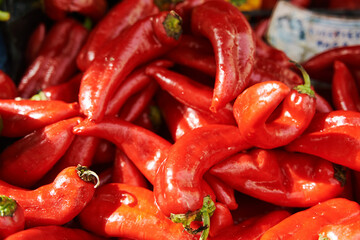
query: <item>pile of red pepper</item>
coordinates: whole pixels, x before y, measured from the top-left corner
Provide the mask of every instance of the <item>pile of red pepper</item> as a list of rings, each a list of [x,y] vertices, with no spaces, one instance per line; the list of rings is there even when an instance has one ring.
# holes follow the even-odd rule
[[[268,45],[263,38],[266,21],[254,27],[238,8],[241,1],[203,0],[122,0],[110,8],[105,0],[81,1],[44,0],[45,11],[53,21],[50,27],[41,22],[29,39],[26,53],[27,69],[18,85],[4,72],[0,72],[1,151],[0,156],[0,238],[9,240],[22,239],[175,239],[263,239],[360,239],[360,89],[360,46],[340,47],[326,51],[303,63],[292,62],[283,52]],[[89,30],[78,20],[91,19],[94,27]]]

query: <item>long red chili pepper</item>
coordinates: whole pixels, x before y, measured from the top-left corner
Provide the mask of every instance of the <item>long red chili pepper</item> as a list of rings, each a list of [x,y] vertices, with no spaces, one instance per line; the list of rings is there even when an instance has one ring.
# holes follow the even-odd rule
[[[124,237],[134,239],[147,239],[151,240],[166,239],[180,240],[185,239],[196,239],[195,237],[183,231],[182,226],[172,222],[163,215],[155,204],[154,199],[153,192],[144,188],[117,183],[111,183],[103,186],[96,190],[94,197],[79,215],[79,219],[82,226],[90,231],[102,236],[111,237]]]
[[[35,60],[38,55],[45,38],[46,34],[46,30],[45,23],[42,22],[38,24],[38,25],[32,33],[27,43],[25,54],[25,56],[26,64],[29,65]]]
[[[26,135],[35,130],[68,118],[74,117],[79,114],[79,107],[77,103],[67,103],[60,101],[44,101],[22,100],[0,100],[0,113],[5,127],[2,132],[1,135],[8,137],[21,137]]]
[[[353,221],[358,221],[360,213],[360,207],[358,203],[342,198],[334,198],[318,204],[308,209],[293,214],[265,232],[261,239],[262,240],[285,239],[297,239],[301,240],[318,239],[322,229],[327,225],[340,225],[355,222]]]
[[[35,239],[40,240],[50,240],[48,239],[57,240],[64,240],[62,239],[71,240],[77,240],[81,239],[94,240],[105,240],[105,238],[99,237],[92,234],[84,230],[76,228],[69,228],[61,226],[52,225],[48,226],[42,226],[30,228],[16,233],[5,239],[10,240],[31,240]]]
[[[28,98],[44,88],[64,82],[70,78],[77,70],[75,62],[76,57],[87,36],[87,30],[79,23],[73,19],[68,18],[58,22],[54,25],[52,27],[46,36],[37,57],[33,62],[26,70],[25,74],[23,75],[18,87],[19,93],[22,98]]]
[[[23,209],[15,200],[4,195],[0,195],[0,238],[3,239],[15,233],[24,229],[25,224],[24,211]]]
[[[197,82],[186,76],[176,72],[167,69],[163,67],[151,66],[146,69],[146,73],[154,78],[160,85],[162,89],[168,92],[179,101],[186,105],[203,112],[207,114],[212,113],[209,111],[212,101],[212,89],[202,84]],[[222,123],[227,124],[236,124],[233,114],[233,109],[231,104],[227,103],[221,108],[217,109],[216,113],[213,112],[214,118],[218,118],[223,120]]]
[[[360,131],[359,127],[360,123],[360,112],[338,110],[327,113],[316,113],[312,121],[306,131],[300,136],[286,146],[286,150],[306,153],[318,156],[332,162],[355,170],[360,171],[360,162],[359,158],[360,150]]]
[[[325,200],[338,196],[344,190],[345,178],[345,171],[335,166],[330,162],[314,156],[305,154],[287,152],[283,150],[273,150],[255,149],[248,152],[236,154],[232,156],[211,168],[210,173],[238,191],[259,199],[281,206],[298,207],[308,207]]]
[[[48,172],[67,150],[71,143],[74,137],[71,129],[81,121],[81,117],[76,117],[67,120],[63,120],[45,127],[37,130],[27,135],[6,148],[0,155],[0,178],[11,184],[22,187],[31,187],[38,181]]]
[[[238,125],[240,132],[249,143],[257,147],[264,148],[274,148],[286,145],[292,141],[304,132],[310,123],[315,112],[315,94],[311,88],[309,76],[302,69],[304,76],[305,83],[293,89],[278,81],[269,81],[257,84],[248,88],[238,96],[234,104],[234,115]]]
[[[109,11],[96,25],[94,29],[90,32],[89,36],[81,50],[77,58],[77,65],[82,71],[86,70],[98,55],[104,45],[121,34],[123,31],[131,26],[141,19],[156,13],[158,12],[158,8],[154,5],[152,0],[125,0],[118,3],[112,8]]]
[[[154,183],[155,175],[158,168],[167,155],[168,150],[172,144],[158,135],[148,130],[125,121],[118,118],[112,118],[104,118],[101,122],[97,123],[87,119],[83,121],[77,126],[73,130],[75,134],[82,135],[94,136],[105,139],[112,142],[126,154],[129,158],[151,183]]]
[[[233,225],[233,219],[230,211],[226,205],[221,203],[216,202],[215,205],[215,210],[212,216],[211,217],[211,222],[209,234],[209,239],[213,239],[210,237],[218,235],[217,234],[223,229]]]
[[[124,183],[129,185],[141,187],[146,188],[148,187],[148,184],[145,178],[142,174],[130,159],[119,149],[116,150],[116,155],[114,161],[112,173],[112,177],[111,181],[115,183]]]
[[[16,87],[14,82],[4,71],[0,70],[0,99],[12,99],[18,96],[17,88]]]
[[[210,1],[194,8],[192,12],[191,26],[194,33],[203,35],[209,39],[213,46],[215,55],[217,71],[213,97],[212,99],[211,110],[215,112],[237,97],[246,87],[254,64],[255,44],[254,38],[251,26],[243,15],[236,7],[229,3],[221,1]]]
[[[199,218],[203,221],[204,229],[202,239],[206,239],[210,222],[209,217],[212,213],[210,199],[205,196],[212,194],[208,186],[204,181],[202,177],[206,171],[218,162],[235,153],[251,147],[244,139],[235,126],[227,125],[214,125],[216,124],[194,129],[176,141],[169,151],[167,157],[157,172],[154,185],[154,191],[156,202],[163,213],[175,221],[183,223],[185,229],[191,231],[190,224],[194,219]]]
[[[332,84],[332,100],[336,110],[343,110],[360,111],[360,97],[357,86],[355,80],[351,74],[349,70],[345,64],[339,61],[334,61],[334,74]]]
[[[0,194],[6,195],[14,199],[24,209],[25,223],[26,228],[43,225],[62,225],[68,222],[78,215],[92,198],[95,191],[96,184],[98,184],[98,176],[92,171],[82,166],[73,166],[65,169],[60,173],[52,183],[40,187],[33,190],[24,189],[10,185],[3,181],[0,181]]]
[[[181,20],[175,12],[162,12],[157,15],[151,16],[137,22],[128,29],[124,34],[113,40],[112,47],[108,53],[104,55],[104,58],[97,58],[86,71],[82,80],[80,88],[79,97],[80,106],[83,112],[89,119],[97,121],[101,120],[105,113],[107,105],[116,89],[125,78],[139,65],[160,56],[177,44],[181,34]]]
[[[342,223],[340,224],[330,224],[323,227],[320,231],[318,240],[322,240],[343,239],[359,239],[360,237],[360,215],[356,218],[351,220],[352,221]]]
[[[240,223],[221,229],[215,237],[211,238],[211,240],[229,240],[227,239],[238,240],[259,239],[266,231],[277,224],[291,215],[288,211],[282,210],[278,210],[259,216],[253,217]]]

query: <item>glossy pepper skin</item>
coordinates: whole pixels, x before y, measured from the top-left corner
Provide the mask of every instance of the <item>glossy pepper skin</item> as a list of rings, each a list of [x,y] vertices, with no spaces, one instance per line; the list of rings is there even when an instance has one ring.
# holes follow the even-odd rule
[[[360,207],[358,203],[342,198],[334,198],[320,203],[310,208],[293,214],[265,232],[263,236],[259,239],[263,240],[284,239],[315,240],[319,239],[319,235],[324,227],[328,225],[341,225],[351,223],[359,219]]]
[[[237,97],[246,87],[254,64],[255,44],[253,33],[251,27],[246,19],[238,9],[230,3],[221,1],[209,1],[194,8],[192,12],[191,23],[191,28],[193,33],[202,35],[209,39],[212,44],[214,50],[216,62],[216,79],[214,88],[214,92],[210,109],[215,112]]]
[[[0,179],[14,185],[26,188],[32,186],[44,176],[64,154],[73,140],[75,135],[72,132],[72,128],[76,126],[80,121],[80,116],[66,120],[60,121],[37,130],[29,134],[10,145],[0,154]]]
[[[120,2],[110,9],[108,13],[98,22],[94,28],[90,33],[84,45],[80,51],[77,57],[76,62],[80,70],[85,71],[90,65],[98,55],[104,45],[121,34],[124,30],[128,28],[139,20],[146,17],[158,12],[158,10],[154,4],[152,0],[125,0]]]
[[[291,89],[284,84],[278,81],[268,81],[256,84],[248,88],[237,97],[234,104],[234,115],[238,125],[240,132],[248,142],[256,147],[270,149],[286,145],[292,141],[304,132],[310,123],[315,113],[316,106],[314,93],[310,87],[310,78],[306,76],[304,85],[300,85],[295,89]]]
[[[79,101],[82,112],[90,119],[95,121],[99,121],[103,118],[108,103],[117,88],[120,84],[137,66],[160,56],[176,45],[181,35],[181,20],[175,12],[162,12],[158,14],[148,17],[137,22],[128,29],[126,33],[122,34],[112,41],[112,46],[107,53],[102,58],[97,58],[85,72],[80,86]]]
[[[4,71],[0,70],[0,99],[13,99],[18,96],[18,94],[16,86],[12,79],[7,75]]]
[[[0,135],[10,137],[22,137],[36,130],[59,121],[74,117],[79,114],[79,105],[76,103],[67,103],[60,101],[46,101],[44,100],[40,101],[28,100],[0,99],[0,113],[3,122],[4,128]]]
[[[27,44],[25,52],[25,56],[26,64],[29,65],[35,60],[38,55],[45,38],[46,34],[46,28],[45,23],[41,22],[40,22],[33,32],[32,32]]]
[[[23,209],[15,200],[4,195],[0,195],[0,239],[3,239],[10,235],[15,233],[24,229],[25,223],[24,213]]]
[[[106,238],[99,237],[91,234],[81,229],[62,227],[64,226],[49,225],[51,226],[42,226],[30,228],[16,233],[5,239],[8,240],[31,240],[35,239],[40,240],[64,240],[62,239],[71,240],[85,239],[92,240],[103,240]]]
[[[158,168],[167,155],[167,153],[171,145],[172,144],[160,136],[146,129],[115,117],[103,118],[102,122],[96,123],[87,119],[83,121],[73,129],[73,132],[78,135],[94,136],[105,139],[113,143],[124,152],[151,183],[154,183],[155,175]],[[139,146],[143,146],[140,149]]]
[[[212,167],[209,172],[236,190],[251,196],[277,205],[291,207],[308,207],[331,198],[336,197],[343,192],[345,181],[345,171],[337,168],[330,162],[314,156],[306,154],[287,152],[283,150],[276,150],[254,149],[247,152],[236,154]]]
[[[334,74],[332,82],[332,100],[336,110],[341,110],[360,111],[360,97],[356,83],[350,71],[347,66],[343,63],[339,61],[334,61]]]
[[[56,23],[46,35],[43,43],[36,58],[26,70],[19,83],[18,88],[19,93],[22,98],[28,98],[45,88],[51,86],[64,82],[70,78],[77,70],[75,62],[76,57],[88,34],[86,29],[78,22],[71,18],[67,18]]]
[[[236,240],[259,239],[263,235],[265,231],[274,226],[291,215],[288,211],[282,210],[276,210],[278,211],[273,211],[269,213],[258,216],[253,217],[243,221],[237,224],[221,229],[216,236],[210,239],[212,240],[227,240],[229,239]]]
[[[102,236],[111,237],[123,237],[133,239],[150,239],[148,240],[169,239],[179,240],[186,239],[196,239],[195,237],[183,231],[181,224],[176,224],[172,222],[163,215],[154,202],[153,192],[144,188],[117,183],[109,183],[97,189],[92,200],[79,215],[79,219],[82,226],[86,229]]]
[[[202,233],[202,239],[207,239],[209,219],[212,213],[210,199],[214,197],[211,189],[202,177],[208,169],[220,161],[239,151],[245,150],[250,147],[237,130],[235,126],[227,125],[219,125],[213,124],[192,130],[176,141],[170,149],[166,158],[157,171],[154,186],[154,193],[157,204],[165,216],[170,216],[173,221],[180,222],[184,224],[185,229],[189,231],[192,215],[203,220],[203,226],[205,229]]]
[[[52,183],[40,187],[33,190],[24,189],[9,184],[3,181],[0,181],[0,194],[6,195],[17,201],[20,206],[24,209],[25,223],[25,228],[44,225],[62,225],[68,222],[78,215],[91,199],[95,191],[95,182],[97,185],[97,174],[82,166],[73,166],[65,169],[60,173]]]
[[[338,110],[327,113],[316,113],[307,130],[300,136],[292,142],[284,147],[289,151],[301,152],[306,153],[320,157],[337,164],[348,167],[357,171],[360,171],[360,132],[359,128],[360,120],[360,112]]]
[[[353,219],[349,222],[342,223],[340,224],[330,224],[323,227],[320,231],[319,236],[319,240],[333,240],[338,239],[338,240],[342,239],[346,240],[347,239],[359,239],[360,237],[360,218],[359,216],[355,219],[357,220]]]

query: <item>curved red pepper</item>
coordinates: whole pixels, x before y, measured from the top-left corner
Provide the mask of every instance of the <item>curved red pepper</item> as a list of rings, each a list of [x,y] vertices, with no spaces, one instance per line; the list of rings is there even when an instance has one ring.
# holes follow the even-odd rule
[[[10,185],[0,180],[0,194],[6,195],[14,199],[24,209],[25,223],[26,228],[43,225],[62,225],[68,222],[78,215],[92,198],[95,191],[94,183],[97,183],[97,175],[85,167],[80,166],[76,167],[68,167],[61,172],[51,184],[45,185],[33,190],[24,189]]]
[[[0,135],[8,137],[22,137],[38,129],[65,119],[77,116],[79,113],[79,107],[77,103],[67,103],[60,101],[44,101],[22,100],[0,100],[0,112],[3,122],[4,128]]]
[[[158,11],[152,0],[123,0],[110,9],[108,13],[97,23],[95,27],[90,33],[86,42],[79,53],[76,61],[78,66],[80,70],[85,71],[90,65],[94,60],[104,46],[104,44],[109,43],[113,39],[120,35],[123,31],[141,19],[151,15],[157,13]]]
[[[348,222],[347,221],[339,224],[330,224],[323,227],[319,232],[319,240],[343,239],[359,239],[360,237],[360,216],[359,216],[354,219],[350,219],[352,220]]]
[[[355,69],[359,67],[360,55],[360,45],[355,45],[353,46],[337,47],[328,50],[316,55],[303,63],[302,64],[305,69],[312,78],[328,82],[331,82],[333,74],[333,65],[336,60],[340,61],[346,64],[350,68],[355,68]]]
[[[240,223],[221,229],[215,237],[211,238],[211,240],[242,240],[255,239],[259,239],[264,233],[266,231],[291,215],[289,212],[284,210],[278,210],[259,216],[253,217]]]
[[[170,216],[173,221],[182,222],[188,231],[192,216],[202,219],[205,229],[202,234],[205,240],[208,233],[209,216],[212,214],[209,200],[206,196],[212,194],[211,190],[202,177],[208,169],[218,162],[235,153],[246,149],[250,147],[245,141],[235,126],[227,125],[217,125],[213,124],[192,130],[176,141],[169,151],[167,157],[158,169],[155,180],[154,187],[154,192],[157,205],[166,216]]]
[[[158,82],[162,89],[168,92],[179,101],[186,105],[205,113],[206,115],[213,114],[215,118],[222,119],[221,122],[225,124],[236,124],[233,114],[233,109],[230,103],[225,104],[224,107],[217,109],[216,113],[209,112],[209,109],[211,105],[212,99],[212,89],[202,84],[197,82],[186,76],[176,72],[167,69],[163,67],[151,66],[146,69],[146,73],[154,78]]]
[[[6,148],[0,155],[0,179],[1,179],[11,184],[22,187],[31,187],[38,181],[48,172],[67,150],[71,143],[74,137],[71,129],[81,121],[81,117],[76,117],[67,120],[63,120],[45,127],[37,130],[27,135]]]
[[[4,71],[0,70],[0,99],[13,99],[18,96],[17,88],[16,87],[14,82],[13,81]]]
[[[87,119],[83,121],[77,126],[73,130],[75,134],[82,135],[94,136],[105,139],[114,143],[119,148],[123,150],[123,151],[151,183],[153,183],[157,169],[162,162],[166,157],[171,144],[160,136],[148,130],[125,121],[118,118],[112,118],[104,118],[101,122],[97,123]]]
[[[63,18],[60,16],[66,16],[66,13],[77,13],[91,18],[96,21],[100,19],[105,15],[107,8],[107,0],[93,0],[89,1],[75,0],[44,0],[45,9],[45,13],[51,18],[55,20],[60,20]],[[45,6],[51,6],[50,9]],[[55,10],[55,14],[53,14],[54,12]],[[61,14],[59,13],[64,12]]]
[[[360,97],[356,83],[354,79],[346,65],[342,62],[336,60],[334,63],[334,74],[332,84],[332,100],[336,110],[343,110],[360,111]]]
[[[18,86],[19,95],[23,98],[28,98],[45,88],[51,86],[64,82],[70,78],[77,70],[75,61],[76,57],[87,37],[87,30],[79,23],[73,19],[68,18],[58,22],[54,25],[52,27],[46,36],[37,57],[27,69]]]
[[[25,54],[25,56],[26,64],[29,65],[35,60],[38,55],[45,38],[46,34],[46,30],[45,23],[42,22],[38,24],[38,25],[32,33],[27,43]]]
[[[334,198],[320,203],[308,209],[296,213],[288,217],[264,233],[260,240],[287,239],[297,239],[301,240],[318,239],[321,231],[326,225],[328,225],[348,223],[359,220],[360,211],[360,207],[358,203],[342,198]]]
[[[276,205],[294,207],[308,207],[325,200],[338,196],[344,190],[345,174],[343,170],[334,167],[332,163],[320,158],[311,155],[287,152],[282,150],[273,150],[255,149],[248,152],[236,154],[221,162],[211,168],[210,173],[217,177],[224,182],[236,190],[256,198],[272,203]]]
[[[290,143],[285,148],[289,151],[293,151],[306,153],[318,156],[332,162],[355,170],[360,171],[360,131],[359,127],[360,123],[360,113],[358,112],[337,110],[327,113],[316,113],[306,132]]]
[[[217,234],[223,229],[233,225],[233,219],[230,211],[225,204],[220,203],[216,202],[215,205],[215,210],[212,216],[211,217],[211,222],[209,234],[209,239],[213,239],[210,237],[218,235]]]
[[[84,239],[91,240],[105,240],[105,238],[99,237],[81,229],[64,227],[62,226],[51,225],[49,226],[41,226],[27,229],[16,233],[8,237],[7,240],[48,240],[50,239],[55,240],[59,240],[63,239],[72,240]]]
[[[215,112],[237,97],[245,88],[248,84],[250,75],[254,64],[255,44],[252,29],[247,20],[239,10],[230,3],[219,1],[210,1],[194,8],[192,12],[191,26],[194,33],[203,35],[209,39],[212,44],[214,49],[217,69],[215,86],[211,106],[211,110]]]
[[[304,132],[310,123],[315,113],[316,104],[315,102],[314,93],[310,87],[310,80],[304,71],[305,80],[305,84],[299,86],[295,89],[291,89],[283,83],[276,81],[269,81],[256,84],[248,88],[238,96],[234,104],[234,115],[238,125],[240,132],[249,143],[257,147],[270,149],[286,145],[292,141]]]
[[[80,86],[79,99],[80,106],[84,114],[91,120],[100,121],[103,117],[105,113],[107,105],[112,96],[120,84],[137,66],[162,55],[178,43],[178,39],[181,35],[181,21],[175,12],[162,12],[156,15],[151,16],[137,22],[133,25],[123,34],[114,39],[108,52],[101,58],[97,58],[85,72]]]
[[[90,231],[103,236],[112,237],[124,237],[134,239],[147,239],[151,240],[166,239],[180,240],[191,239],[196,239],[191,234],[184,232],[181,225],[173,223],[162,214],[154,202],[153,192],[144,188],[117,183],[112,183],[103,186],[96,190],[94,197],[79,215],[79,219],[82,226]]]
[[[15,233],[24,229],[25,224],[24,211],[23,209],[15,200],[4,195],[0,195],[0,238],[3,239]]]
[[[141,187],[146,188],[148,188],[148,184],[145,178],[139,170],[123,152],[119,149],[117,149],[112,172],[112,177],[111,181],[115,183],[124,183],[129,185]]]

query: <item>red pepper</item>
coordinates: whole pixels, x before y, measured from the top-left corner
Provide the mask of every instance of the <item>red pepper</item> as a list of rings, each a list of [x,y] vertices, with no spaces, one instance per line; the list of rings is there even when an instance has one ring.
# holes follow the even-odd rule
[[[238,240],[259,239],[263,235],[265,231],[266,231],[291,215],[289,212],[284,210],[278,210],[259,216],[253,217],[238,224],[234,225],[224,228],[220,231],[218,233],[215,237],[211,238],[211,240]]]
[[[158,11],[152,0],[123,0],[110,9],[108,13],[96,24],[95,28],[91,31],[87,40],[85,44],[82,48],[77,58],[77,64],[79,68],[83,71],[87,69],[97,56],[103,47],[113,39],[120,35],[126,29],[141,19],[151,15],[157,13]]]
[[[41,22],[38,25],[32,33],[27,43],[25,54],[25,58],[27,65],[29,65],[35,60],[38,55],[45,38],[46,33],[46,29],[45,24]]]
[[[71,166],[75,166],[79,165],[90,167],[92,164],[92,159],[98,146],[100,141],[98,138],[90,136],[75,136],[69,147],[65,153],[37,184],[43,185],[52,182],[56,177],[63,169]]]
[[[350,69],[355,68],[359,68],[360,54],[360,45],[355,45],[353,46],[337,47],[328,50],[316,55],[308,60],[302,64],[305,69],[312,78],[328,82],[331,82],[333,74],[333,65],[336,60],[340,61],[347,65]]]
[[[14,199],[24,209],[25,223],[26,228],[43,225],[62,225],[68,222],[78,215],[92,198],[95,191],[94,185],[97,181],[98,177],[94,172],[87,169],[86,167],[79,166],[77,167],[68,167],[61,172],[52,183],[40,187],[33,190],[24,189],[10,185],[3,181],[0,181],[0,194],[6,195]]]
[[[151,183],[153,183],[157,169],[167,155],[168,150],[172,144],[170,143],[158,135],[148,130],[125,121],[118,118],[112,118],[104,118],[101,122],[96,123],[88,119],[84,120],[77,126],[73,130],[75,134],[81,135],[94,136],[105,139],[112,142],[126,154],[129,158]]]
[[[212,103],[212,89],[185,76],[181,74],[167,69],[163,67],[151,66],[146,69],[146,73],[154,78],[158,82],[162,89],[168,92],[179,101],[186,105],[205,113],[206,115],[213,114],[214,118],[219,118],[223,124],[236,124],[233,113],[232,105],[229,103],[225,104],[224,107],[217,109],[216,113],[209,112],[209,109]]]
[[[16,88],[15,84],[11,78],[4,72],[1,69],[0,71],[0,99],[12,99],[18,96],[17,88]]]
[[[146,75],[145,71],[147,64],[146,66],[136,69],[124,80],[114,94],[111,100],[109,101],[106,112],[105,114],[109,116],[113,116],[117,114],[125,102],[130,96],[143,89],[151,82],[152,78]],[[151,65],[169,67],[174,64],[166,60],[158,60],[156,61],[149,64]]]
[[[345,172],[340,168],[335,167],[332,163],[320,158],[310,155],[298,153],[292,153],[281,150],[275,150],[253,149],[252,151],[237,154],[232,156],[211,168],[210,173],[217,177],[228,185],[236,190],[256,198],[272,203],[276,205],[294,207],[308,207],[320,202],[337,196],[344,190],[345,178]]]
[[[100,143],[99,143],[93,158],[93,164],[100,164],[113,163],[113,162],[115,158],[116,146],[112,143],[104,139],[100,139]]]
[[[342,239],[359,239],[360,237],[360,217],[356,217],[358,218],[356,220],[352,220],[350,223],[332,224],[324,226],[320,231],[319,236],[319,240],[323,240]]]
[[[143,89],[139,92],[130,97],[127,100],[124,105],[120,110],[118,115],[119,117],[120,118],[125,120],[131,122],[135,121],[147,107],[153,98],[155,94],[159,87],[157,83],[155,81],[151,81],[146,88]]]
[[[202,177],[208,169],[217,163],[235,153],[249,148],[250,146],[245,141],[235,126],[227,125],[217,125],[213,124],[192,130],[176,141],[170,149],[166,158],[159,168],[156,175],[154,186],[154,191],[156,202],[163,213],[174,221],[183,223],[186,230],[191,231],[190,224],[194,219],[200,218],[203,222],[203,239],[206,239],[210,222],[209,217],[213,212],[211,206],[211,199],[212,191]]]
[[[358,221],[360,213],[360,206],[355,202],[341,198],[334,198],[318,204],[308,209],[296,213],[288,217],[264,233],[260,240],[286,239],[311,240],[317,240],[322,229],[327,225],[339,225],[351,223]]]
[[[77,13],[91,18],[96,21],[102,18],[106,12],[107,8],[107,0],[92,0],[88,1],[76,0],[44,0],[45,12],[49,17],[55,20],[62,20],[66,15],[66,13]],[[51,6],[51,8],[47,8],[47,6]],[[55,10],[55,14],[53,14],[54,12]]]
[[[355,80],[351,74],[349,70],[345,64],[339,61],[334,61],[334,74],[332,84],[332,98],[335,109],[339,110],[343,110],[360,111],[360,97],[357,86]]]
[[[0,155],[0,178],[5,181],[11,184],[22,187],[31,187],[38,181],[48,172],[67,150],[71,143],[74,137],[71,129],[80,122],[81,118],[76,117],[67,120],[63,120],[45,127],[37,130],[27,135],[6,148]]]
[[[247,87],[254,63],[255,47],[255,43],[252,29],[244,15],[234,6],[230,3],[219,1],[209,1],[193,9],[191,23],[192,31],[196,34],[203,35],[209,39],[212,44],[214,50],[217,70],[214,91],[210,109],[214,112],[221,108],[234,99]]]
[[[4,128],[0,135],[8,137],[21,137],[26,135],[35,130],[68,118],[76,116],[79,114],[79,107],[77,103],[70,103],[70,104],[60,101],[44,101],[22,100],[0,100],[0,112],[3,122]]]
[[[178,40],[181,35],[181,21],[175,12],[162,12],[156,15],[151,16],[137,22],[128,29],[125,33],[114,39],[108,53],[104,55],[104,58],[97,58],[86,71],[82,80],[80,88],[79,97],[80,106],[84,114],[91,120],[100,121],[104,115],[108,103],[116,89],[125,78],[138,66],[162,55],[178,43]]]
[[[223,229],[233,225],[233,221],[232,216],[230,211],[227,207],[227,206],[219,202],[215,203],[215,210],[212,216],[211,217],[211,222],[209,234],[210,237],[215,236]],[[208,238],[211,239],[213,238]]]
[[[350,0],[338,1],[330,0],[328,4],[328,8],[331,9],[351,10],[356,10],[360,9],[360,3],[358,1],[354,0]]]
[[[3,239],[15,233],[24,229],[25,224],[24,211],[23,209],[15,200],[4,195],[0,195],[0,239]]]
[[[276,81],[269,81],[256,84],[248,88],[238,96],[234,104],[234,115],[238,125],[240,132],[249,143],[257,147],[270,149],[286,145],[292,141],[304,132],[310,123],[314,115],[316,105],[313,91],[310,85],[310,80],[306,73],[303,72],[305,81],[304,85],[300,85],[294,89],[291,89],[283,83]]]
[[[180,240],[185,239],[196,239],[191,234],[184,232],[181,225],[173,223],[162,214],[154,202],[153,192],[144,188],[117,183],[112,183],[103,186],[96,190],[94,197],[79,215],[79,219],[82,226],[86,229],[99,235],[109,237],[124,237],[132,239],[147,239],[151,240],[166,239]]]
[[[62,239],[71,240],[85,239],[90,240],[105,240],[105,238],[99,237],[85,231],[81,229],[62,227],[64,226],[49,225],[51,226],[41,226],[28,229],[18,232],[5,239],[10,240],[46,240],[50,239],[55,240],[64,240]]]
[[[359,127],[360,123],[360,113],[358,112],[337,110],[327,113],[316,113],[307,130],[300,136],[285,147],[289,151],[293,151],[306,153],[318,156],[334,163],[359,171],[360,169],[360,162],[359,158],[360,150],[360,131]]]
[[[37,57],[27,69],[20,82],[18,88],[21,98],[28,98],[45,88],[51,86],[64,82],[70,78],[77,70],[75,62],[76,57],[87,36],[87,30],[79,23],[72,19],[68,18],[54,24],[46,36]]]
[[[205,181],[206,181],[214,192],[216,196],[217,201],[220,203],[224,204],[225,206],[231,210],[237,209],[238,205],[236,201],[234,193],[234,189],[224,182],[210,173],[206,173],[204,176]]]
[[[114,162],[112,174],[112,182],[117,183],[123,183],[134,186],[142,187],[144,188],[148,188],[148,184],[145,178],[139,170],[123,152],[119,149],[117,149],[116,152],[116,156]]]
[[[69,80],[61,84],[50,86],[42,90],[42,92],[45,96],[46,100],[57,100],[66,102],[70,103],[79,101],[78,100],[78,96],[80,85],[80,84],[82,77],[82,73],[79,73],[73,77]]]

